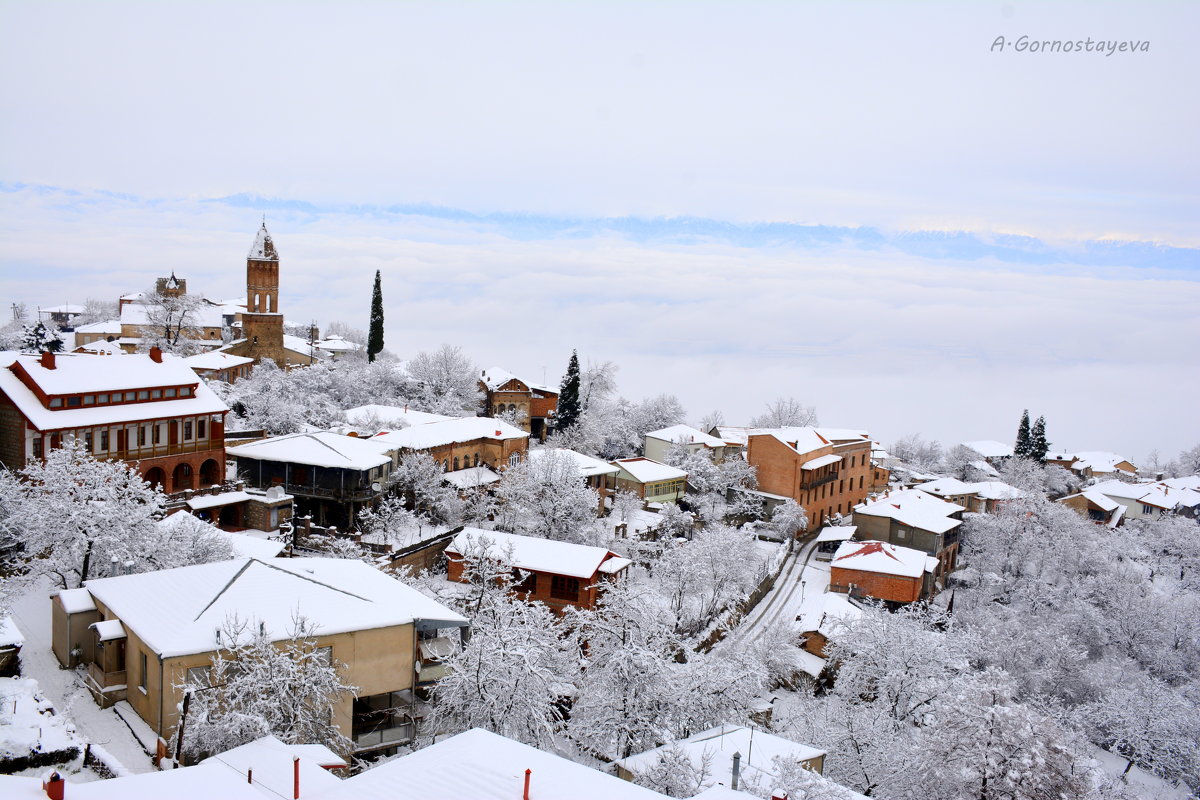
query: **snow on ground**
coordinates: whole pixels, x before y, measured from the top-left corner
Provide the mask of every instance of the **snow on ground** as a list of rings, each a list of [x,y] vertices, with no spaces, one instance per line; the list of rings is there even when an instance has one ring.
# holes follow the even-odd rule
[[[54,592],[48,584],[41,584],[13,599],[12,615],[26,640],[20,654],[23,676],[37,680],[43,693],[59,714],[74,722],[76,732],[84,741],[100,745],[125,768],[134,773],[154,771],[152,762],[128,727],[112,709],[100,709],[73,670],[61,669],[51,649],[51,606],[50,595]]]
[[[17,757],[36,752],[50,752],[78,748],[81,753],[84,743],[75,735],[74,727],[66,717],[55,713],[51,703],[44,698],[35,679],[27,677],[14,678],[0,678],[0,754],[10,757]]]
[[[827,563],[814,561],[812,557],[816,544],[815,539],[799,544],[785,562],[775,585],[735,630],[724,641],[731,644],[756,642],[775,622],[794,623],[807,599],[825,592],[829,582],[829,567]]]
[[[1122,781],[1135,796],[1147,800],[1186,800],[1190,796],[1187,790],[1174,785],[1154,775],[1134,766]],[[1091,755],[1108,775],[1120,779],[1128,763],[1126,759],[1094,746]]]

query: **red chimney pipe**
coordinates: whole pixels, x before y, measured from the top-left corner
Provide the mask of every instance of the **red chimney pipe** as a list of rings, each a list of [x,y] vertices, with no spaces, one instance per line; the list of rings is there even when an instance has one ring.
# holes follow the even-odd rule
[[[152,361],[156,363],[162,363],[162,352],[160,348],[156,346],[152,346],[149,351],[149,355]]]
[[[531,774],[531,769],[525,769],[525,775],[523,800],[530,800],[529,794]]]
[[[55,355],[52,351],[43,351],[39,359],[39,363],[45,368],[49,370],[53,370],[56,368]]]
[[[253,783],[252,776],[252,769],[248,769],[247,772],[247,781],[248,785]]]
[[[49,800],[64,800],[65,790],[65,782],[57,771],[51,773],[47,781],[43,782],[42,787],[46,794]]]
[[[294,800],[298,800],[300,797],[300,760],[298,756],[294,756],[293,761],[294,793]]]

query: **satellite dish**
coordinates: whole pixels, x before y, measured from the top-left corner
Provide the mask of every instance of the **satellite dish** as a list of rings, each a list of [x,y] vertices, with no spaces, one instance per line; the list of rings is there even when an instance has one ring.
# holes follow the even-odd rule
[[[376,492],[380,492],[382,488],[381,484],[378,482],[373,482],[371,486],[372,490]]]

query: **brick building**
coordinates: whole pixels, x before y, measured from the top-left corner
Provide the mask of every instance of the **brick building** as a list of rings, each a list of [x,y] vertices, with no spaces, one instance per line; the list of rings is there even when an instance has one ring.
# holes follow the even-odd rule
[[[223,349],[234,355],[250,357],[257,363],[268,357],[281,367],[288,363],[284,345],[283,315],[280,309],[279,291],[280,281],[280,261],[272,239],[263,222],[247,258],[247,307],[241,318],[241,338]]]
[[[155,348],[148,354],[105,358],[89,355],[21,355],[0,368],[0,463],[15,471],[74,436],[97,459],[123,460],[135,468],[149,482],[170,493],[220,484],[225,478],[223,424],[228,408],[180,358],[163,354]]]
[[[612,465],[618,467],[620,471],[616,477],[616,491],[626,491],[634,493],[646,503],[676,503],[685,496],[687,487],[687,472],[642,456],[612,461]]]
[[[521,572],[515,575],[514,591],[531,601],[541,602],[557,612],[569,606],[587,609],[594,608],[604,583],[616,580],[633,562],[603,548],[474,528],[464,528],[445,550],[448,561],[448,580],[465,583],[464,573],[470,558],[485,557],[504,563]]]
[[[916,489],[888,492],[870,502],[854,507],[853,521],[857,528],[856,538],[867,540],[876,540],[900,546],[914,548],[938,559],[939,564],[934,577],[939,580],[948,572],[955,568],[959,543],[958,530],[965,507]]]
[[[515,413],[523,430],[540,441],[544,441],[552,425],[557,408],[558,388],[529,382],[501,368],[494,367],[482,371],[479,386],[485,397],[484,402],[485,415],[494,417],[504,413]]]
[[[381,444],[396,454],[396,458],[410,452],[427,452],[447,473],[485,466],[499,472],[524,458],[528,447],[529,434],[501,420],[478,417],[469,417],[415,425],[396,431],[385,432],[373,437],[369,441]]]
[[[849,514],[855,505],[866,499],[874,475],[871,460],[872,443],[866,431],[801,427],[750,431],[747,437],[746,459],[756,469],[759,489],[765,492],[790,497],[806,509],[811,525],[817,526],[837,514]]]
[[[830,566],[830,592],[852,593],[855,597],[867,597],[898,605],[912,603],[931,594],[934,588],[934,573],[938,565],[937,560],[922,551],[878,541],[847,541],[839,547]]]

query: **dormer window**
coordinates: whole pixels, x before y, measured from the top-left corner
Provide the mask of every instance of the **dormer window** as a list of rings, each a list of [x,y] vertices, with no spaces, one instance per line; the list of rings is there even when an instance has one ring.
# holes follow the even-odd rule
[[[98,394],[97,397],[97,404],[107,404],[109,401],[109,394]],[[119,395],[115,396],[119,399]]]
[[[131,391],[129,392],[125,392],[124,397],[125,402],[131,402],[135,400],[135,393]]]
[[[172,398],[176,397],[177,390],[173,388],[169,388],[164,391],[164,397],[168,398]]]
[[[150,392],[151,399],[162,399],[162,390],[156,389]]]
[[[190,387],[182,387],[179,391],[181,397],[186,397],[190,396],[192,391]]]
[[[145,400],[149,399],[149,392],[144,390],[137,392],[137,400]]]
[[[81,397],[77,396],[67,397],[67,407],[79,407],[81,404]]]
[[[91,405],[95,404],[95,395],[85,395],[83,398],[83,405]]]
[[[52,398],[49,402],[49,408],[61,408],[63,404],[62,398]]]

